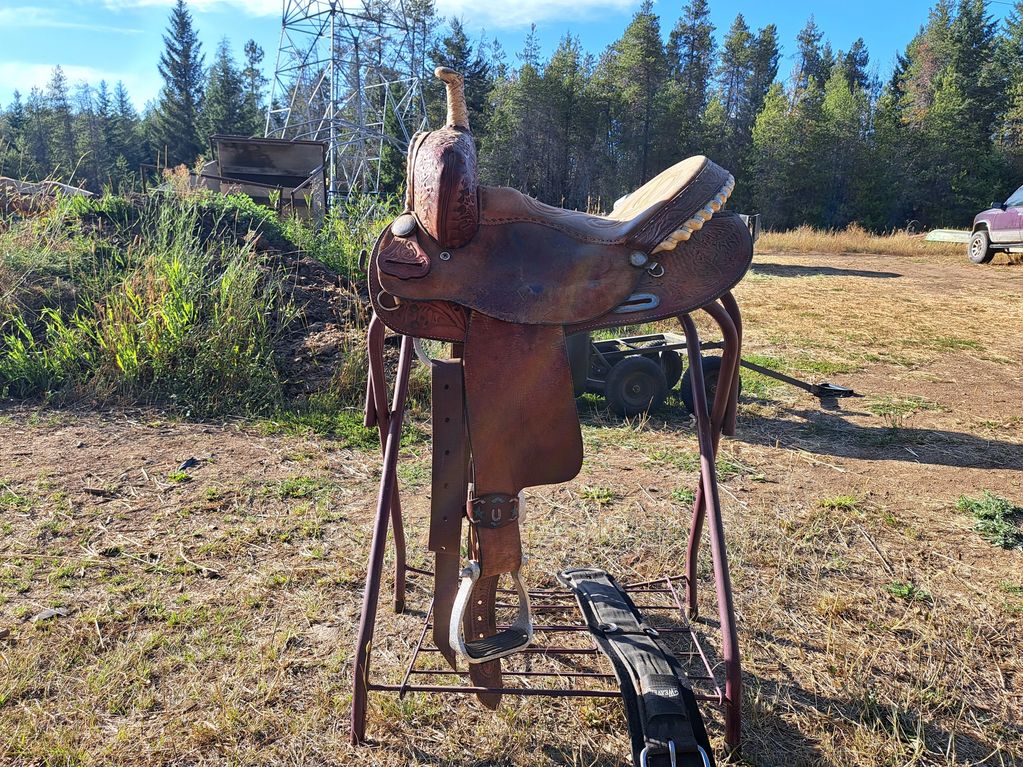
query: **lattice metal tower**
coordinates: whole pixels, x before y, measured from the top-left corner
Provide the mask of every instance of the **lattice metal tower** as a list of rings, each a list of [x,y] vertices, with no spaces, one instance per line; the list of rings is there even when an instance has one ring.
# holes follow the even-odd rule
[[[326,171],[330,199],[355,193],[380,193],[382,161],[388,147],[401,159],[414,132],[426,128],[426,109],[422,89],[426,63],[426,21],[420,16],[418,0],[284,0],[281,36],[266,123],[266,137],[321,140],[328,143]]]

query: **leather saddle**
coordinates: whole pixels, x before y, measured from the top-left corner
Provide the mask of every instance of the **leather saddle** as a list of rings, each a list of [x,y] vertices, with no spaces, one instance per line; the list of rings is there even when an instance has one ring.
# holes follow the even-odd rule
[[[402,335],[452,342],[461,361],[469,493],[456,501],[462,510],[444,509],[435,485],[429,547],[438,555],[434,607],[434,640],[453,666],[458,654],[467,660],[476,685],[500,688],[499,658],[526,647],[533,635],[526,592],[519,574],[522,562],[519,528],[523,488],[570,481],[581,469],[583,450],[565,341],[566,333],[652,321],[685,314],[720,298],[744,276],[752,260],[752,242],[747,227],[736,214],[721,211],[734,186],[732,175],[701,155],[679,162],[619,201],[609,215],[601,216],[547,206],[511,188],[480,186],[461,75],[443,67],[435,73],[447,86],[448,113],[445,127],[415,136],[408,153],[406,210],[378,237],[368,273],[374,310],[388,327]],[[498,579],[508,573],[520,600],[512,627],[498,632],[494,613]],[[469,565],[453,578],[441,568],[457,567],[463,512],[469,523]],[[440,461],[435,421],[435,478]],[[480,695],[485,704],[495,705],[500,695]]]

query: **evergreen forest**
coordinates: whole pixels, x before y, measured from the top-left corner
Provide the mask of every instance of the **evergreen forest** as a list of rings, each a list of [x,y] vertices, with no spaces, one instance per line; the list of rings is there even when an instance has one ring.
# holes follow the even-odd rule
[[[544,58],[535,26],[519,52],[507,53],[494,40],[472,38],[461,19],[441,19],[431,0],[406,5],[423,42],[420,69],[446,64],[464,73],[484,183],[514,186],[552,204],[599,211],[670,164],[692,154],[705,154],[733,172],[738,183],[731,205],[738,210],[762,213],[766,227],[780,231],[802,225],[832,229],[855,223],[878,232],[913,226],[967,226],[975,213],[1023,182],[1023,0],[1001,21],[994,20],[988,0],[937,0],[891,71],[881,69],[860,38],[845,50],[834,48],[811,17],[794,40],[780,40],[775,25],[752,29],[741,14],[723,31],[711,24],[710,0],[685,0],[676,18],[660,17],[646,0],[616,41],[602,51],[587,51],[569,34]],[[140,112],[122,83],[71,83],[58,65],[45,88],[17,94],[0,111],[0,174],[32,180],[52,178],[99,190],[123,191],[137,186],[144,165],[194,165],[210,153],[208,137],[215,134],[264,135],[269,88],[264,51],[250,39],[238,53],[226,38],[211,53],[203,50],[186,0],[179,0],[170,13],[158,65],[164,87]],[[392,152],[384,175],[391,193],[400,191],[402,153]],[[434,125],[443,115],[443,87],[429,87],[428,111]]]

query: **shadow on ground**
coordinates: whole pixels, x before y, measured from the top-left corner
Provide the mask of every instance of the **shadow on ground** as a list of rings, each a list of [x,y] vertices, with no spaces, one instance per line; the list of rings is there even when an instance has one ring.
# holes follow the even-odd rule
[[[968,433],[939,429],[918,428],[909,426],[864,425],[848,420],[850,415],[869,415],[860,412],[818,409],[792,409],[787,411],[788,418],[747,417],[740,420],[735,439],[749,444],[793,448],[816,454],[865,460],[893,460],[967,468],[994,468],[1023,470],[1023,446],[1016,442],[981,437]]]
[[[812,277],[816,276],[873,278],[882,279],[891,279],[903,277],[900,273],[819,266],[790,265],[773,263],[756,262],[752,266],[750,271],[755,274],[776,277]]]

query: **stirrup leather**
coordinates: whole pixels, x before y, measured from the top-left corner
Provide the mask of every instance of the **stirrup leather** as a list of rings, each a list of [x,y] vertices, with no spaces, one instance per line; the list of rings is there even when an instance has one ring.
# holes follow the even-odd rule
[[[471,664],[485,663],[521,651],[531,643],[533,638],[533,626],[531,618],[529,596],[518,570],[510,573],[518,599],[518,608],[514,623],[509,627],[490,637],[466,640],[463,629],[463,619],[471,599],[473,590],[481,572],[478,562],[471,561],[461,572],[461,581],[451,614],[449,640],[451,647]]]

